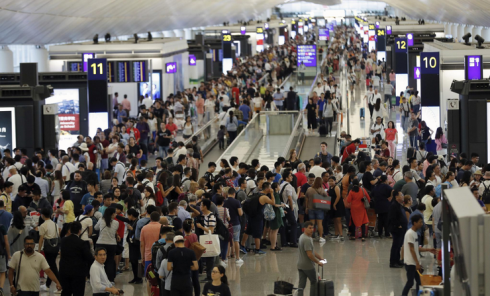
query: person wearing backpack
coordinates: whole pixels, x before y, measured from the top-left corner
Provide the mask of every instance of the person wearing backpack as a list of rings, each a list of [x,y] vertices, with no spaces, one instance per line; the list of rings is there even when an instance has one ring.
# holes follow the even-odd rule
[[[481,182],[479,188],[479,194],[481,198],[481,199],[488,209],[490,209],[490,171],[486,171],[482,181]]]
[[[150,214],[150,223],[142,228],[140,238],[140,248],[142,265],[144,262],[144,271],[146,276],[148,271],[148,267],[152,262],[152,249],[153,243],[157,241],[160,237],[161,224],[159,223],[160,219],[160,215],[158,211],[155,211]],[[151,295],[151,285],[148,281],[147,289],[148,295]]]
[[[45,208],[41,208],[41,217],[44,222],[43,222],[39,228],[39,236],[40,234],[38,252],[41,252],[42,248],[44,251],[44,255],[49,266],[54,275],[58,278],[60,278],[56,261],[58,255],[59,249],[59,236],[58,229],[55,223],[50,219],[51,215],[50,209]],[[45,285],[41,285],[40,291],[49,291],[49,288],[52,281],[48,278]],[[20,233],[16,238],[20,237]],[[54,241],[54,244],[51,243]]]

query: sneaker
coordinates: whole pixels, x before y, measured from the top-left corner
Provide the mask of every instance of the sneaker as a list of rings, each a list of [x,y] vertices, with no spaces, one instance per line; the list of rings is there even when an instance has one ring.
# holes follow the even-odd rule
[[[323,238],[319,238],[319,243],[324,243],[327,241]]]
[[[242,264],[245,262],[241,259],[239,259],[234,262],[237,264]]]
[[[220,261],[220,265],[224,267],[225,269],[227,267],[227,263],[224,261]]]
[[[61,294],[62,292],[62,290],[59,290],[55,289],[54,294]]]
[[[49,290],[45,284],[40,286],[40,291],[48,291]]]
[[[340,235],[335,235],[337,236],[333,236],[329,239],[335,240],[339,240],[340,239]]]
[[[267,253],[261,250],[254,250],[254,254],[257,256],[266,254]]]
[[[344,241],[344,236],[340,236],[340,240],[343,241]]]
[[[244,254],[247,254],[248,253],[245,247],[241,245],[240,246],[240,252]]]

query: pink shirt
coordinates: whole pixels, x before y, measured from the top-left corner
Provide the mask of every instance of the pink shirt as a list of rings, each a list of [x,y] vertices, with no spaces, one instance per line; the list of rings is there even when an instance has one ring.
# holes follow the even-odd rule
[[[390,73],[389,76],[390,81],[395,81],[396,79],[396,74],[394,73]]]
[[[129,100],[128,99],[124,99],[121,103],[123,107],[123,109],[130,110],[131,108],[131,104]]]
[[[198,99],[196,103],[197,113],[200,114],[204,114],[204,100],[205,99],[202,98]]]
[[[436,151],[439,151],[443,149],[441,144],[443,143],[447,144],[447,140],[444,134],[442,134],[442,135],[439,139],[435,139],[436,147]]]
[[[150,223],[142,228],[140,238],[141,244],[144,244],[145,249],[144,260],[146,261],[150,261],[152,256],[151,254],[151,250],[152,246],[160,237],[160,231],[161,225],[159,222],[155,222],[151,221]]]

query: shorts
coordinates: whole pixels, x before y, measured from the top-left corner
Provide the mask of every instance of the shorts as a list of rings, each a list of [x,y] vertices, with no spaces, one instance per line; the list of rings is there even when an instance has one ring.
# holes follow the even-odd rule
[[[325,212],[322,210],[308,210],[308,215],[310,220],[323,220],[324,218]]]
[[[4,273],[7,272],[7,260],[5,256],[0,256],[0,273]]]
[[[298,199],[298,215],[304,215],[305,213],[304,198],[300,198],[302,199]]]
[[[245,232],[247,235],[251,235],[254,239],[256,238],[260,238],[262,237],[263,225],[263,221],[264,221],[263,217],[248,217],[248,224]]]
[[[240,241],[240,237],[241,225],[234,225],[236,226],[232,226],[233,230],[233,240],[234,242],[238,242]]]
[[[150,261],[145,261],[144,275],[146,276],[146,272],[148,268],[148,267],[151,263],[151,259]]]

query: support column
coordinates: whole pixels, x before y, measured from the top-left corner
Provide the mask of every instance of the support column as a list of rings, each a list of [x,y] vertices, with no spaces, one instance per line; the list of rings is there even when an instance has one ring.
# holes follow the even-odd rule
[[[176,37],[183,38],[185,37],[185,33],[184,30],[180,29],[178,30],[174,30],[175,36]]]
[[[163,31],[164,38],[165,37],[176,37],[174,31],[172,30],[168,31]]]
[[[490,40],[490,28],[484,27],[486,28],[482,28],[481,34],[482,35],[480,36],[486,40]]]
[[[34,45],[32,50],[30,50],[30,54],[31,58],[30,57],[31,62],[39,64],[37,65],[38,69],[38,72],[47,72],[49,71],[48,58],[48,53],[46,49],[43,45],[39,46],[38,45]]]
[[[461,39],[464,34],[465,34],[464,29],[465,29],[464,25],[460,24],[459,23],[458,28],[457,38],[460,42],[462,39]]]
[[[482,28],[484,27],[478,26],[474,26],[473,30],[472,31],[472,39],[473,37],[473,40],[476,35],[480,35],[481,37]]]
[[[447,35],[452,35],[452,24],[450,23],[446,23],[445,25],[445,29],[444,33],[447,37]]]
[[[466,25],[464,28],[464,32],[463,36],[467,34],[468,33],[472,33],[473,27],[475,26],[471,25]],[[474,37],[474,35],[471,35],[473,36],[469,38],[468,42],[471,43],[473,41]]]
[[[456,24],[453,23],[452,26],[452,33],[451,33],[454,39],[457,40],[458,40],[458,26],[460,25]]]
[[[13,52],[10,50],[8,46],[4,45],[0,47],[0,72],[14,72]]]
[[[192,30],[189,28],[185,29],[184,30],[184,36],[186,40],[190,40],[193,39],[192,34]]]

